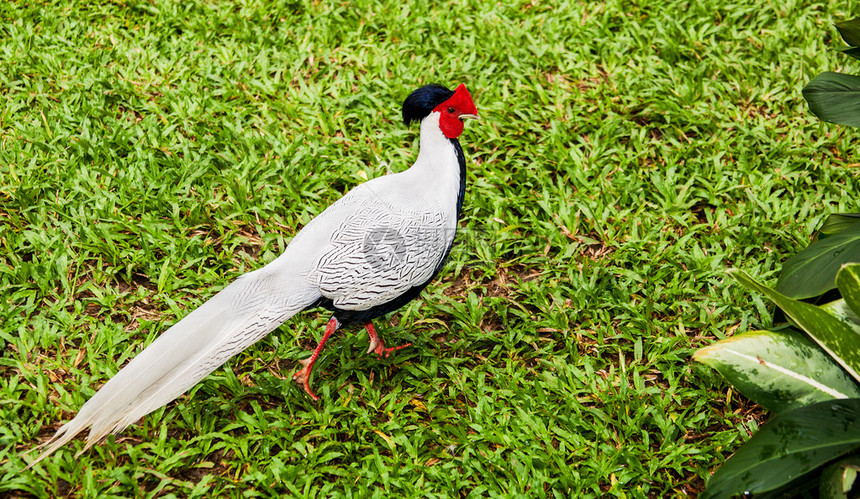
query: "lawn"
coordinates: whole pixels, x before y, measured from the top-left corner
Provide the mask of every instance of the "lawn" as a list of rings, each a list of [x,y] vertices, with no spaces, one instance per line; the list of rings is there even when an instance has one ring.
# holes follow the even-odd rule
[[[701,492],[710,474],[768,418],[765,412],[731,390],[714,372],[689,360],[693,351],[729,334],[770,325],[769,306],[725,277],[732,266],[772,283],[785,259],[805,246],[827,213],[855,210],[859,186],[856,130],[820,123],[807,109],[799,90],[813,75],[825,70],[860,71],[858,64],[837,55],[834,22],[852,17],[843,2],[689,1],[527,2],[211,2],[45,0],[0,3],[0,294],[0,493],[15,497],[412,496],[685,496]],[[467,156],[468,182],[460,239],[442,276],[413,302],[377,325],[387,342],[414,344],[386,360],[365,354],[368,339],[359,327],[338,333],[318,362],[313,385],[323,400],[314,404],[290,378],[324,331],[327,313],[302,313],[207,377],[186,395],[76,458],[80,438],[30,470],[22,471],[34,454],[22,456],[71,418],[94,391],[155,337],[232,280],[275,259],[301,227],[357,183],[408,167],[417,154],[417,129],[400,123],[400,105],[410,90],[427,83],[467,84],[482,116],[460,138]]]

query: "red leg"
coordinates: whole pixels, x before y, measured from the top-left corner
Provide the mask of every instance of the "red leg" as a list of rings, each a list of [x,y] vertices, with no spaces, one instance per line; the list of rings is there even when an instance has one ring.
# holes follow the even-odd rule
[[[310,374],[317,359],[329,337],[337,330],[340,325],[336,318],[333,317],[328,323],[324,334],[311,357],[299,361],[304,367],[293,376],[294,380],[302,385],[307,394],[314,400],[320,399],[311,391],[309,383]]]
[[[387,357],[393,352],[412,345],[409,343],[396,347],[386,348],[382,339],[379,337],[370,321],[369,321],[364,324],[369,336],[370,342],[370,346],[367,353],[375,352],[380,358]]]

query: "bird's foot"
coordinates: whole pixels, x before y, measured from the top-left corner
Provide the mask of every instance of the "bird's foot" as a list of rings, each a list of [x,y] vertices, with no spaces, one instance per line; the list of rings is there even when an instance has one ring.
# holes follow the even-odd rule
[[[340,324],[334,316],[328,323],[324,334],[310,358],[298,360],[304,367],[293,375],[293,380],[301,384],[306,393],[315,401],[320,399],[313,392],[310,387],[309,382],[310,376],[314,365],[329,337],[340,327]]]
[[[386,358],[396,351],[413,345],[410,343],[396,347],[386,348],[383,341],[376,332],[371,322],[364,323],[369,336],[370,344],[367,353],[375,353],[380,358]]]
[[[373,350],[379,358],[387,358],[394,352],[407,347],[412,346],[412,342],[399,346],[386,348],[382,342]]]
[[[298,360],[304,367],[293,375],[293,380],[301,384],[305,392],[314,400],[319,400],[319,397],[314,394],[311,389],[309,384],[309,380],[313,364],[311,358],[309,358]]]

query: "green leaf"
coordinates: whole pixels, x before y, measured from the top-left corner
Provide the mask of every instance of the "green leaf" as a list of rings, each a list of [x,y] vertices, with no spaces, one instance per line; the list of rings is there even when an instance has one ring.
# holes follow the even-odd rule
[[[842,320],[832,315],[825,309],[787,297],[774,290],[762,285],[740,270],[730,270],[730,275],[749,288],[757,291],[767,296],[793,320],[856,380],[860,382],[860,326]]]
[[[823,470],[820,483],[819,497],[830,499],[848,499],[848,494],[858,481],[858,471],[860,471],[860,457],[854,456],[840,460],[828,466]]]
[[[777,415],[766,424],[713,474],[701,498],[721,498],[743,493],[759,494],[775,490],[816,469],[835,458],[860,447],[860,432],[856,431],[860,418],[860,399],[846,399],[826,401],[802,407]]]
[[[835,213],[828,216],[821,228],[819,230],[819,236],[831,236],[843,231],[855,225],[860,225],[860,213]]]
[[[699,350],[693,355],[693,359],[714,368],[733,386],[744,395],[768,410],[779,413],[787,410],[817,402],[839,398],[860,398],[860,386],[851,379],[840,366],[812,341],[798,331],[754,331],[731,337]]]
[[[851,309],[846,303],[844,299],[840,299],[824,304],[818,306],[837,318],[852,325],[860,326],[860,316]]]
[[[842,267],[838,273],[836,279],[836,284],[846,304],[856,315],[860,316],[860,264],[850,264]]]
[[[860,47],[852,46],[837,49],[837,51],[856,59],[860,59]]]
[[[843,39],[848,45],[855,46],[860,45],[860,18],[856,18],[851,20],[834,24]]]
[[[777,291],[792,298],[801,299],[814,297],[834,288],[836,275],[842,264],[860,262],[860,224],[853,224],[834,235],[818,240],[786,261],[776,287]]]
[[[845,125],[860,127],[860,77],[832,72],[825,72],[818,75],[805,86],[802,92],[812,112],[822,120]]]

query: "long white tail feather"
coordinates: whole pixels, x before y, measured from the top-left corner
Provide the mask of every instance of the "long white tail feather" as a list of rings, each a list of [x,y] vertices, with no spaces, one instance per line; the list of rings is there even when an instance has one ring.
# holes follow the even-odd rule
[[[162,334],[115,375],[85,404],[74,418],[60,428],[52,438],[40,446],[45,451],[27,467],[34,465],[68,442],[85,429],[90,427],[83,452],[109,434],[120,432],[144,416],[177,398],[233,356],[262,338],[292,316],[314,302],[313,292],[296,276],[290,276],[262,269],[242,276]]]

